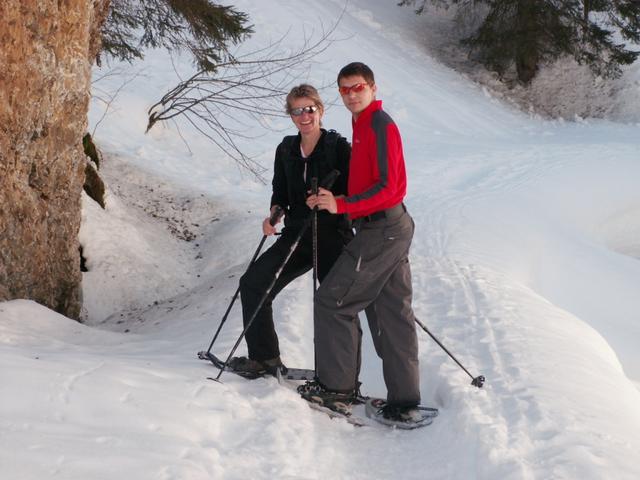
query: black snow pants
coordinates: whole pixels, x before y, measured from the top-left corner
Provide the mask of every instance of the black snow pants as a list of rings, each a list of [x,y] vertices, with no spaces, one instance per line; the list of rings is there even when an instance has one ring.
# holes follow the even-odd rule
[[[312,269],[312,241],[311,228],[308,228],[283,270],[277,281],[246,334],[249,358],[259,361],[268,360],[280,356],[278,337],[275,331],[272,308],[272,302],[279,292],[293,280]],[[248,323],[264,293],[272,281],[276,273],[283,263],[298,233],[290,232],[286,232],[251,265],[247,272],[240,278],[240,287],[244,326]],[[326,229],[318,228],[318,279],[321,283],[352,236],[351,231],[344,232],[338,231],[334,228]]]

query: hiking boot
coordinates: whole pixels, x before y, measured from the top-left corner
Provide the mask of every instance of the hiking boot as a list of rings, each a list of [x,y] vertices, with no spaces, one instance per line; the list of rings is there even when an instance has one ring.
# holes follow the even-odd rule
[[[282,362],[279,356],[272,359],[265,360],[261,362],[263,365],[267,373],[273,376],[277,377],[278,371],[284,374],[286,373],[287,369]]]
[[[319,382],[315,381],[308,381],[296,388],[301,397],[311,403],[313,403],[329,409],[343,415],[351,416],[351,406],[354,400],[354,392],[344,393],[331,391],[327,389]]]
[[[246,357],[234,357],[229,360],[228,368],[239,374],[248,378],[257,378],[269,374],[275,376],[277,375],[277,370],[282,369],[286,370],[279,357],[267,360],[261,361],[254,360]]]
[[[405,423],[409,424],[422,422],[424,418],[420,410],[415,406],[399,406],[391,404],[386,404],[381,410],[382,417],[391,421]]]

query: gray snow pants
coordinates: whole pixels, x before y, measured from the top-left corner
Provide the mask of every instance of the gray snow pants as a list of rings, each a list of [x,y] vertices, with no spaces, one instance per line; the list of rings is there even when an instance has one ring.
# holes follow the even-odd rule
[[[328,389],[341,392],[349,392],[355,388],[359,371],[360,337],[358,313],[365,310],[377,354],[382,359],[384,380],[387,388],[387,402],[400,405],[414,405],[420,402],[419,381],[418,346],[414,316],[411,304],[412,296],[411,275],[408,254],[414,231],[414,223],[402,204],[386,211],[386,218],[356,220],[356,236],[343,251],[316,293],[314,304],[314,337],[318,379]]]

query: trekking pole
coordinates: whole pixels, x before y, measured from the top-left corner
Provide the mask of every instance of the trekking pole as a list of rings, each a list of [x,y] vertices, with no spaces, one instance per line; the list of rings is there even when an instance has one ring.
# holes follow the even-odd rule
[[[217,376],[214,380],[218,381],[225,370],[230,360],[244,337],[254,321],[266,300],[271,292],[288,261],[297,247],[302,237],[312,220],[313,214],[312,212],[305,220],[298,234],[290,248],[283,262],[275,274],[269,286],[265,291],[252,315],[246,325],[225,361]],[[337,170],[333,170],[323,179],[322,184],[324,188],[330,189],[340,172]]]
[[[318,260],[317,227],[318,215],[318,209],[316,205],[313,209],[312,238],[312,259],[313,281],[313,300],[314,302],[317,289],[318,276],[317,272]],[[312,177],[311,182],[312,192],[313,196],[318,194],[318,181],[317,177]],[[317,359],[315,349],[314,352],[314,372],[317,372]]]
[[[317,283],[318,279],[317,270],[318,261],[317,242],[318,211],[318,209],[316,205],[313,210],[312,235],[312,258],[313,280],[313,284],[314,298],[317,288]],[[317,196],[318,192],[318,180],[316,176],[311,179],[312,194]]]
[[[207,356],[210,352],[231,310],[237,298],[240,291],[240,284],[234,294],[232,299],[218,327],[206,353]],[[275,205],[274,211],[272,213],[269,220],[270,225],[274,226],[284,213],[283,209],[279,205]],[[263,236],[247,268],[248,269],[255,261],[267,238],[267,234]]]
[[[482,388],[486,378],[482,375],[475,377],[474,378],[471,374],[443,345],[428,329],[420,320],[414,317],[415,321],[435,342],[456,362],[469,376],[472,380],[471,385],[476,386],[474,387]]]

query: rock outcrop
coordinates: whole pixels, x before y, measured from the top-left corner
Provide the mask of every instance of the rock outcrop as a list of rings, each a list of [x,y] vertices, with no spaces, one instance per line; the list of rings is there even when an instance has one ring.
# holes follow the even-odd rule
[[[19,298],[32,299],[72,318],[79,318],[81,303],[81,282],[78,234],[80,222],[80,202],[86,163],[81,140],[86,130],[90,85],[91,65],[99,49],[99,30],[107,14],[109,0],[40,0],[36,1],[2,0],[0,4],[0,146],[0,300]]]

